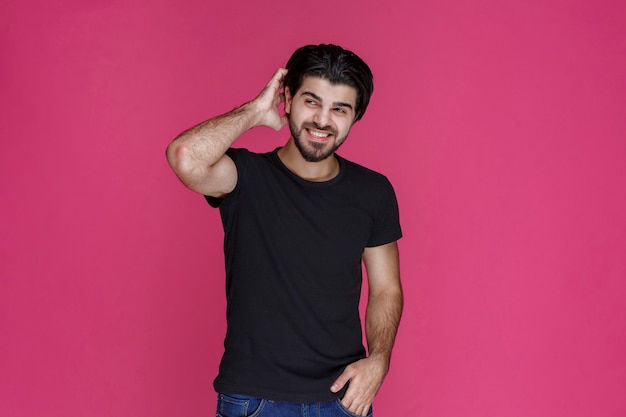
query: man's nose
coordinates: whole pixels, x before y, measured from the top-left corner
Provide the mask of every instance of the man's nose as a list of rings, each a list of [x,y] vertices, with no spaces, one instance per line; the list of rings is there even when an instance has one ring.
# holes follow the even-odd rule
[[[328,109],[325,109],[321,108],[315,113],[313,121],[319,126],[317,127],[323,128],[329,125],[330,118],[330,114]]]

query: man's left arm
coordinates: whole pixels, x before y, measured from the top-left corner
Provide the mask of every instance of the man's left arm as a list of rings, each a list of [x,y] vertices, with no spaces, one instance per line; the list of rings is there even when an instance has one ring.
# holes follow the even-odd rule
[[[381,246],[365,248],[363,259],[367,270],[369,293],[366,315],[366,334],[369,354],[367,358],[348,365],[331,387],[331,391],[338,392],[349,380],[350,384],[342,402],[350,411],[358,415],[366,415],[380,386],[389,368],[391,353],[402,311],[403,299],[399,273],[399,259],[397,243],[393,242]]]

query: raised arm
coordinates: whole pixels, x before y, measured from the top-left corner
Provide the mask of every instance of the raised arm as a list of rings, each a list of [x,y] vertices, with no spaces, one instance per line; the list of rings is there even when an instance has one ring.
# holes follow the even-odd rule
[[[399,274],[399,260],[397,243],[393,242],[382,246],[366,248],[363,257],[367,272],[368,278],[369,295],[366,313],[366,334],[369,354],[367,358],[356,362],[348,366],[331,387],[332,392],[337,392],[350,380],[350,384],[342,402],[350,411],[358,415],[366,415],[379,388],[389,368],[391,354],[403,307],[403,298]]]
[[[187,187],[201,194],[217,197],[223,197],[233,190],[237,182],[237,172],[234,163],[225,153],[238,137],[248,130],[256,126],[267,126],[279,131],[287,122],[286,116],[279,113],[278,107],[284,100],[284,96],[281,92],[283,78],[288,70],[278,69],[261,93],[253,100],[230,112],[208,120],[184,132],[168,145],[166,153],[168,162],[176,174]]]

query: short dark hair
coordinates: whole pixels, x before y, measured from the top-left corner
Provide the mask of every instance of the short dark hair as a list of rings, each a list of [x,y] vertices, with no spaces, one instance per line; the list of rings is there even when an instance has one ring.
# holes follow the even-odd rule
[[[328,80],[332,84],[344,84],[357,89],[357,101],[355,107],[355,121],[361,119],[369,103],[373,90],[373,75],[367,64],[353,52],[346,50],[339,46],[328,44],[303,46],[294,52],[287,63],[286,68],[288,72],[284,79],[284,86],[289,88],[292,95],[297,92],[306,76],[313,76]]]

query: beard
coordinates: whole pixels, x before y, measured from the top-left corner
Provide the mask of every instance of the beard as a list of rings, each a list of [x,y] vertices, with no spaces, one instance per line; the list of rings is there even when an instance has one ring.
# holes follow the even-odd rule
[[[299,127],[293,122],[291,117],[289,117],[289,128],[295,144],[303,158],[308,162],[319,162],[324,160],[333,155],[345,140],[347,136],[342,138],[337,138],[337,131],[329,126],[321,127],[314,123],[310,122],[305,122]],[[303,131],[308,128],[310,128],[327,132],[334,136],[335,140],[329,148],[327,143],[322,143],[310,141],[303,137]]]

